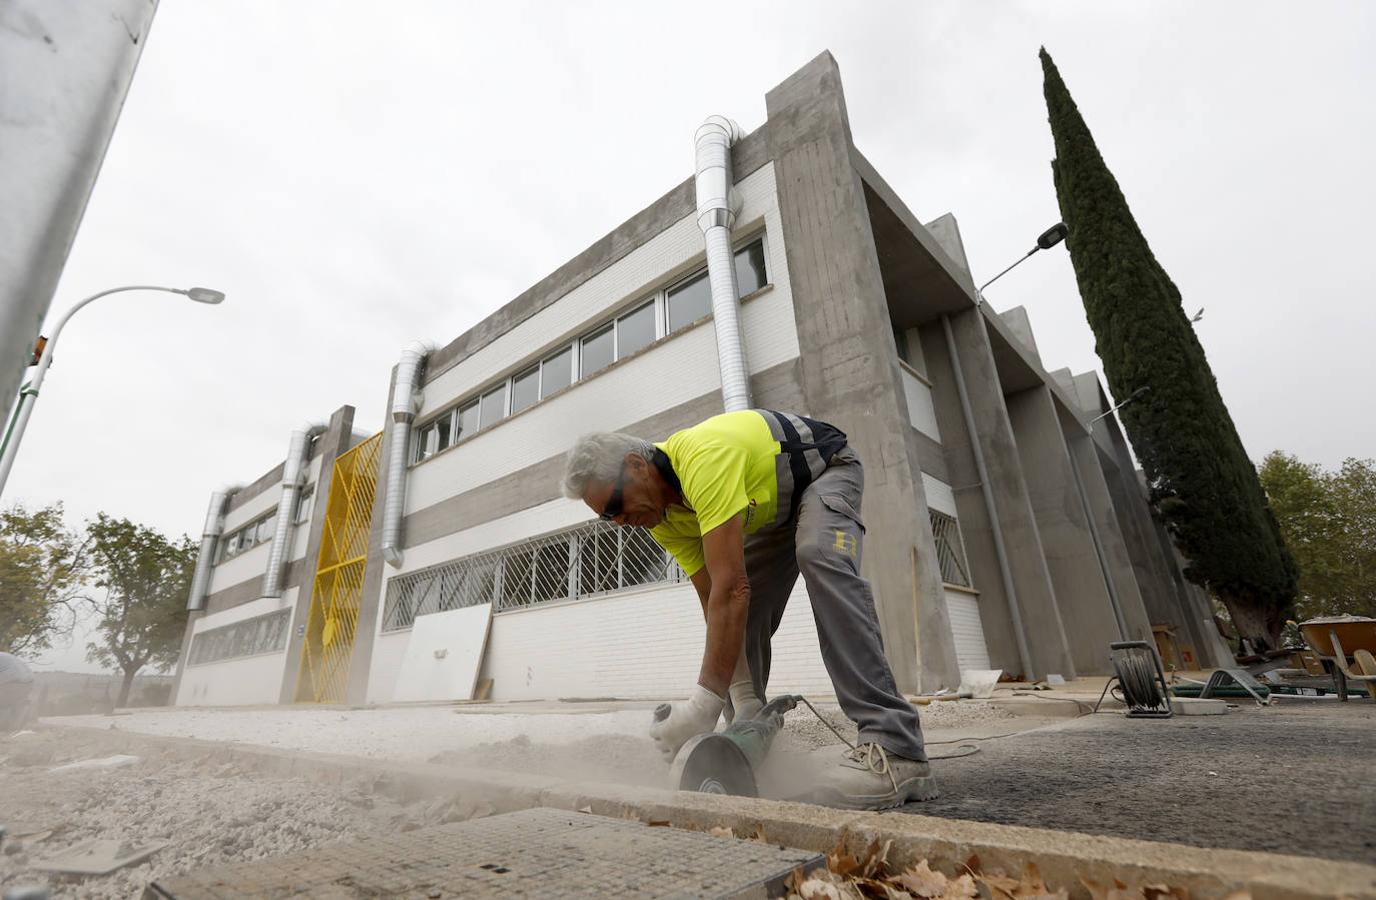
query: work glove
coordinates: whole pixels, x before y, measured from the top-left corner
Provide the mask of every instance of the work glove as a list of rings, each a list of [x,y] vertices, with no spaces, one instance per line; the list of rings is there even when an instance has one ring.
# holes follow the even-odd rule
[[[685,742],[698,735],[713,731],[725,705],[725,699],[700,685],[696,685],[688,700],[671,704],[662,704],[656,709],[649,733],[663,756],[671,761]]]
[[[762,699],[757,696],[754,689],[753,681],[748,677],[742,681],[733,681],[730,685],[728,691],[728,724],[737,721],[754,718],[764,706]]]
[[[725,718],[728,725],[737,721],[754,718],[763,707],[763,698],[756,695],[746,655],[743,648],[738,657],[729,685],[726,700]]]

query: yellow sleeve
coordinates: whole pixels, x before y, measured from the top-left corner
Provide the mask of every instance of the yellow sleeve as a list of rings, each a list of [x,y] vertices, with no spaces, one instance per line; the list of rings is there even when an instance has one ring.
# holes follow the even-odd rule
[[[690,577],[702,569],[705,564],[705,558],[700,537],[684,535],[661,524],[651,530],[651,535],[662,548],[673,556],[686,575]]]
[[[702,447],[686,455],[679,472],[685,498],[697,515],[700,533],[704,535],[747,509],[749,500],[745,487],[745,480],[748,456],[744,449],[716,444]]]

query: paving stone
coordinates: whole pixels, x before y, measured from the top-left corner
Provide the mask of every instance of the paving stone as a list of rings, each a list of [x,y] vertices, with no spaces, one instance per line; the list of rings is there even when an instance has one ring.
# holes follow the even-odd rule
[[[500,896],[677,898],[682,897],[761,898],[783,894],[783,882],[792,871],[824,865],[824,856],[813,852],[606,817],[544,808],[538,808],[284,855],[265,861],[210,868],[155,882],[144,895],[155,900],[305,896],[334,898],[387,897],[443,898]]]

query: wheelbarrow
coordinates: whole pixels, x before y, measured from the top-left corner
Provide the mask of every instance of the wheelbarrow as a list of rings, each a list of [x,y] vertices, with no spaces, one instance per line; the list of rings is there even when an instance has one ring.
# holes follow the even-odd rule
[[[1372,699],[1376,701],[1376,619],[1349,615],[1313,618],[1298,624],[1306,642],[1326,667],[1332,671],[1339,699],[1347,702],[1347,682],[1351,681],[1366,688]]]

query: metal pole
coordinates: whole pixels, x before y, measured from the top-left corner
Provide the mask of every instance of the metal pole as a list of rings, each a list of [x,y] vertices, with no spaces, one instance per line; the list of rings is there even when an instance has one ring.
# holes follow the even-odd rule
[[[1024,678],[1030,681],[1035,678],[1023,625],[1023,621],[989,478],[959,358],[959,354],[948,315],[942,315],[941,320],[963,416],[970,441],[987,515],[989,519],[1003,586],[1008,603]]]
[[[144,290],[166,292],[187,295],[189,290],[147,285],[136,285],[109,289],[87,297],[68,310],[57,322],[44,348],[33,377],[26,388],[21,393],[5,439],[3,453],[0,457],[0,495],[2,495],[21,441],[47,372],[50,367],[57,341],[65,325],[76,312],[95,300],[114,293]]]

